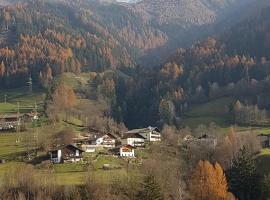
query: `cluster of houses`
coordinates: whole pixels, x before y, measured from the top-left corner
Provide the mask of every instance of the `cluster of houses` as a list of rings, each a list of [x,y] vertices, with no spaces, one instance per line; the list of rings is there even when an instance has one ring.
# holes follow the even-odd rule
[[[135,153],[134,148],[141,148],[145,147],[146,143],[158,142],[161,141],[161,135],[157,127],[149,127],[141,129],[134,129],[122,134],[121,136],[117,136],[109,133],[101,133],[100,131],[93,129],[88,130],[88,133],[85,133],[86,136],[76,139],[73,144],[66,145],[58,147],[50,152],[50,158],[53,163],[70,162],[74,162],[81,161],[83,157],[82,152],[93,153],[102,149],[105,149],[113,155],[116,155],[122,157],[128,157],[135,158]]]

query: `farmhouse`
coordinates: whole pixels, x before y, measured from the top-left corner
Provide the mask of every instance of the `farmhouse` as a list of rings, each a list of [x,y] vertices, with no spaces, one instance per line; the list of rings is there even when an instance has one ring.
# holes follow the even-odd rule
[[[114,148],[109,149],[109,152],[115,155],[123,157],[133,157],[131,158],[135,157],[135,151],[133,146],[129,145],[121,145],[119,146],[118,146]]]
[[[0,116],[0,130],[9,130],[16,129],[17,126],[20,125],[22,117],[24,116],[16,114],[10,113],[12,114],[4,114]]]
[[[134,147],[133,147],[130,145],[122,145],[120,148],[120,156],[123,157],[135,157],[135,154]]]
[[[115,147],[116,139],[113,135],[109,133],[105,134],[101,133],[102,134],[98,134],[94,135],[93,139],[91,140],[91,144],[94,145],[98,146],[96,147],[101,147],[110,148]]]
[[[85,152],[90,153],[94,153],[97,149],[108,148],[114,148],[116,145],[116,137],[109,133],[105,134],[106,133],[91,133],[93,134],[89,135],[75,139],[74,141],[77,146],[81,147]]]
[[[4,114],[0,115],[0,130],[10,130],[14,129],[18,126],[24,126],[26,122],[27,123],[30,122],[33,118],[33,116],[32,115],[27,113],[22,114],[10,113],[6,113],[8,114]]]
[[[121,140],[121,144],[124,145],[130,145],[134,147],[144,147],[145,145],[145,138],[141,135],[138,133],[128,133],[130,134],[125,134]]]
[[[260,139],[260,143],[263,148],[265,148],[270,147],[270,135],[268,134],[261,134],[259,135],[258,135]]]
[[[217,139],[216,137],[204,134],[204,135],[201,136],[197,138],[193,137],[194,136],[190,137],[189,135],[183,138],[189,138],[184,140],[186,144],[186,147],[190,146],[194,145],[192,146],[202,147],[206,147],[210,148],[215,149],[217,145]]]
[[[211,147],[215,148],[217,145],[217,138],[215,137],[204,134],[205,135],[203,135],[199,137],[198,136],[197,142],[203,145],[211,146]]]
[[[136,129],[128,131],[126,134],[132,134],[137,133],[141,135],[141,136],[145,138],[146,141],[152,142],[156,142],[161,141],[161,134],[160,134],[158,129],[157,127],[153,127],[149,126],[149,127],[141,129]]]
[[[70,162],[77,162],[82,160],[82,153],[85,152],[81,149],[71,144],[67,145],[60,146],[50,152],[50,158],[51,162],[55,163]]]

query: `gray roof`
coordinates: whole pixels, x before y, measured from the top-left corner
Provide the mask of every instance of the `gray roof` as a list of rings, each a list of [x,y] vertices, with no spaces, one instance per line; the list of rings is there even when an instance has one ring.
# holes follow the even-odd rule
[[[19,113],[21,114],[13,113],[5,113],[7,114],[2,114],[0,115],[0,119],[16,118],[20,117],[20,118],[26,115],[29,116],[31,115],[27,113]]]
[[[125,133],[144,133],[154,131],[159,131],[157,127],[153,127],[149,126],[150,127],[139,129],[134,129],[127,132]]]
[[[76,146],[72,144],[67,144],[69,145],[61,145],[56,147],[51,151],[54,151],[66,148],[68,149],[72,149],[82,151],[80,152],[85,152],[85,151]]]
[[[138,138],[145,139],[143,136],[136,132],[134,133],[126,133],[123,137],[122,139],[133,138]]]

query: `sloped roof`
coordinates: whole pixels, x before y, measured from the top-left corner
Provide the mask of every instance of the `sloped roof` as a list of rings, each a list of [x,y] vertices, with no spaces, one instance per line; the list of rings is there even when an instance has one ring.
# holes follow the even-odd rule
[[[97,139],[103,137],[107,135],[112,138],[115,139],[116,139],[116,137],[110,133],[101,133],[94,135],[94,138],[92,139]]]
[[[143,133],[151,131],[159,131],[157,127],[153,127],[149,126],[150,127],[140,129],[136,129],[130,130],[127,132],[125,133]]]
[[[105,135],[107,135],[115,139],[117,139],[117,137],[113,134],[106,131],[103,131],[98,129],[94,127],[86,127],[81,130],[84,131],[84,134],[88,134],[91,138],[92,139],[94,139],[102,137]]]
[[[78,150],[82,152],[86,152],[85,151],[72,144],[67,144],[69,145],[61,145],[53,149],[52,151],[54,151],[67,148],[70,149]]]
[[[125,148],[136,149],[134,147],[128,144],[124,144],[126,145],[121,145],[120,148],[127,147]]]
[[[126,133],[122,138],[122,139],[133,138],[138,138],[145,139],[143,136],[136,132],[132,133]]]
[[[8,113],[0,115],[0,119],[3,119],[14,118],[26,116],[30,116],[30,114],[28,113],[20,113],[19,115],[16,113]]]

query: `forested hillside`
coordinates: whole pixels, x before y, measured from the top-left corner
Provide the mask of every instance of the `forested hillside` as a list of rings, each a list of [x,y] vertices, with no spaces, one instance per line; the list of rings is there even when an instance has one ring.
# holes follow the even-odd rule
[[[232,52],[236,52],[240,54],[248,54],[259,59],[262,57],[266,57],[269,58],[270,54],[269,48],[270,42],[270,15],[269,11],[270,1],[263,1],[258,5],[264,6],[264,8],[254,13],[248,18],[232,27],[231,29],[224,32],[221,37],[222,42],[226,44],[228,51]]]
[[[183,124],[182,120],[190,109],[196,104],[208,102],[221,98],[233,98],[234,102],[227,103],[223,105],[223,113],[236,117],[240,123],[248,124],[253,123],[265,123],[267,116],[266,110],[270,109],[269,100],[269,62],[270,54],[269,49],[270,45],[269,40],[269,7],[264,6],[264,9],[257,10],[249,17],[215,38],[209,38],[200,42],[195,43],[192,47],[187,49],[179,48],[175,54],[169,58],[165,64],[158,71],[155,69],[145,71],[141,69],[141,73],[148,74],[141,79],[142,75],[135,76],[135,83],[133,93],[128,104],[133,105],[128,108],[130,113],[136,112],[140,106],[142,114],[136,119],[128,117],[127,122],[149,121],[157,121],[157,115],[161,122]],[[237,100],[241,108],[241,118],[237,112],[234,104]],[[249,115],[253,112],[254,118],[250,119],[244,118]],[[144,89],[146,84],[151,90]],[[260,114],[255,118],[256,113]],[[138,91],[145,91],[141,93]]]
[[[196,41],[205,39],[207,36],[219,33],[227,29],[249,15],[253,10],[254,4],[257,8],[257,1],[251,0],[170,0],[166,1],[158,0],[143,0],[136,4],[128,3],[130,4],[119,4],[127,7],[132,10],[138,15],[142,16],[146,20],[151,22],[151,24],[159,29],[167,35],[168,41],[165,45],[160,48],[157,48],[150,51],[149,55],[143,58],[141,63],[146,65],[156,65],[162,62],[179,47],[189,47]],[[247,12],[239,12],[239,10],[244,10]]]
[[[138,65],[146,66],[159,64],[177,47],[190,44],[195,40],[208,34],[208,27],[203,31],[199,28],[217,23],[218,19],[226,16],[226,11],[233,7],[238,6],[238,2],[229,0],[223,1],[168,1],[164,2],[156,1],[145,1],[129,4],[110,1],[103,1],[93,0],[89,1],[77,0],[73,1],[67,0],[40,0],[36,1],[28,0],[19,1],[11,0],[2,2],[2,7],[0,11],[0,51],[1,67],[0,74],[2,87],[14,87],[24,84],[30,75],[36,83],[46,82],[53,77],[64,72],[71,72],[78,73],[88,71],[102,72],[108,69],[115,69],[132,68]],[[15,77],[17,81],[12,81]]]
[[[26,81],[26,77],[32,76],[37,83],[39,78],[47,79],[64,72],[71,72],[78,73],[82,71],[102,71],[109,69],[132,67],[136,66],[136,58],[146,50],[163,45],[166,41],[166,36],[161,32],[149,26],[139,17],[131,13],[125,8],[115,5],[102,5],[96,2],[74,1],[26,1],[23,3],[14,4],[1,8],[1,47],[0,51],[1,65],[1,86],[7,87],[18,86],[22,84]],[[11,81],[16,77],[16,81]],[[113,8],[114,12],[110,12]]]
[[[149,17],[149,19],[159,24],[176,24],[180,25],[184,27],[189,27],[195,25],[200,25],[213,23],[216,19],[220,17],[221,13],[227,8],[231,6],[235,6],[235,4],[239,2],[232,0],[173,0],[163,1],[161,0],[144,0],[135,5],[128,5],[137,12],[141,13],[141,14]]]

